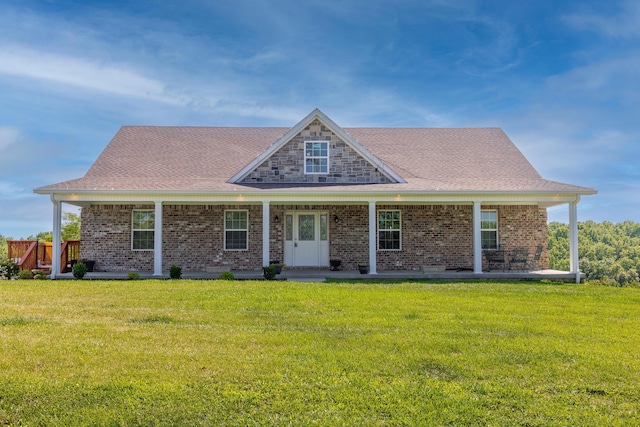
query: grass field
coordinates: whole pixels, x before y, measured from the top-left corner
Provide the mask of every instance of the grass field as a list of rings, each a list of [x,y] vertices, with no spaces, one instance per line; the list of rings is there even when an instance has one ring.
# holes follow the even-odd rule
[[[531,425],[640,425],[640,289],[596,287],[585,285],[522,283],[323,283],[152,280],[144,281],[0,281],[0,425],[66,426],[71,425],[322,425]]]

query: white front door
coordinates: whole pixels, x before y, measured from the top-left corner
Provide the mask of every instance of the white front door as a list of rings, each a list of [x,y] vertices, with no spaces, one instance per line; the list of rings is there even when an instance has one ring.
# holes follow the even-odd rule
[[[291,266],[315,267],[328,265],[328,234],[327,213],[321,212],[305,211],[307,212],[294,212],[285,214],[285,264]]]

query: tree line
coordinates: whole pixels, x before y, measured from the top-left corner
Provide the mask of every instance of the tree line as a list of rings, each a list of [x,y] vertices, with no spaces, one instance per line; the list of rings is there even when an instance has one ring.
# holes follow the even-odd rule
[[[640,224],[631,221],[627,221],[619,223],[586,221],[578,223],[579,268],[586,276],[587,281],[597,281],[602,284],[616,286],[640,286]],[[549,267],[553,269],[569,271],[569,225],[552,221],[548,226],[549,246]]]

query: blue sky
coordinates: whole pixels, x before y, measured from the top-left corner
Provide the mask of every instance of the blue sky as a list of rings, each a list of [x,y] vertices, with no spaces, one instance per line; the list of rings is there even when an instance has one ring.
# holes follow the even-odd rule
[[[640,221],[640,24],[640,1],[542,0],[532,2],[453,0],[321,0],[43,1],[22,0],[0,4],[0,234],[16,238],[52,229],[52,205],[46,196],[33,195],[34,188],[82,176],[122,125],[292,126],[317,107],[342,126],[437,127],[502,127],[544,178],[598,189],[599,195],[583,198],[578,207],[579,221]],[[551,208],[548,219],[568,222],[567,207]]]

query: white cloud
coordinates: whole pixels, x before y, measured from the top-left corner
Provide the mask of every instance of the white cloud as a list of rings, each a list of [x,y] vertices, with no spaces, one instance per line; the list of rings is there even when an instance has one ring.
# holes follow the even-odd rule
[[[634,38],[640,36],[640,25],[637,24],[640,20],[640,3],[636,0],[628,0],[621,3],[621,8],[617,13],[609,14],[602,10],[581,12],[569,15],[564,18],[565,22],[578,29],[583,30],[592,30],[614,38]],[[615,2],[604,2],[609,7],[616,4]]]
[[[122,96],[126,96],[151,100],[169,104],[184,105],[186,101],[179,96],[167,92],[165,84],[157,80],[146,77],[122,65],[111,65],[96,60],[53,53],[49,53],[31,49],[13,46],[5,46],[0,49],[0,73],[3,74],[67,85]]]

